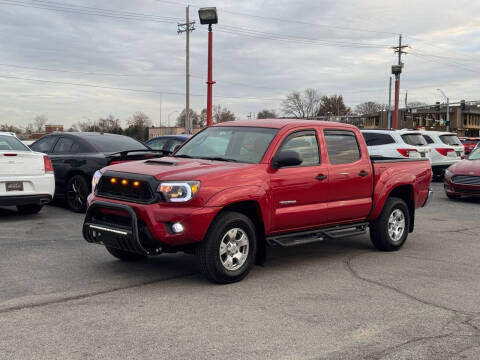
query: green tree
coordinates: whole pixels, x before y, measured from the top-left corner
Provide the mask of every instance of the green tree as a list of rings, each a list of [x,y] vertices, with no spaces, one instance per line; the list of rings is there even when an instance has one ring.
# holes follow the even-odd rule
[[[344,104],[343,97],[342,95],[334,95],[330,96],[325,96],[321,97],[319,109],[317,114],[320,116],[330,116],[328,115],[336,116],[340,116],[347,115],[351,113],[351,109]]]

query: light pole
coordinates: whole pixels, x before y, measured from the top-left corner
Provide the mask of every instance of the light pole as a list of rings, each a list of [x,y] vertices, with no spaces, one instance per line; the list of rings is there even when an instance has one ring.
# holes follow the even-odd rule
[[[168,117],[168,126],[170,126],[170,116],[173,115],[173,114],[178,112],[178,110],[176,110],[172,112],[168,115],[167,119]]]
[[[218,19],[216,7],[207,7],[205,8],[200,8],[198,11],[201,24],[208,24],[208,69],[207,92],[207,126],[212,126],[212,85],[216,83],[212,79],[212,24],[218,24]]]
[[[450,131],[450,124],[449,107],[449,99],[441,89],[437,89],[443,96],[446,100],[446,131]]]

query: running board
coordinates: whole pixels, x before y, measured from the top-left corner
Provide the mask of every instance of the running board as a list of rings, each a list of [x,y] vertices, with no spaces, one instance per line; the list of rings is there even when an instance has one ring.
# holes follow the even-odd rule
[[[363,223],[358,223],[354,224],[337,226],[333,227],[314,230],[279,235],[267,237],[266,241],[269,246],[276,246],[287,247],[312,243],[322,241],[328,238],[332,239],[336,239],[364,234],[369,223],[365,222]]]

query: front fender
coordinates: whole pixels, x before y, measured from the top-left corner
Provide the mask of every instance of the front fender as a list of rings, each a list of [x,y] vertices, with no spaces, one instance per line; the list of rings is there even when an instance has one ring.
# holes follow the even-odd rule
[[[259,206],[262,218],[262,220],[268,230],[270,221],[269,211],[270,201],[266,189],[259,186],[251,185],[244,186],[238,186],[225,189],[215,194],[208,199],[205,205],[207,207],[224,207],[233,204],[248,201],[255,201]]]

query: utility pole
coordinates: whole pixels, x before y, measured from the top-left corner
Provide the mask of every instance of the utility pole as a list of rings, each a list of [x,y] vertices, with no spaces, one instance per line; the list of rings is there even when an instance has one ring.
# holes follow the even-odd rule
[[[389,80],[389,96],[388,105],[387,122],[387,128],[390,129],[391,127],[391,103],[392,85],[392,78],[390,75]]]
[[[392,47],[398,55],[398,64],[392,66],[392,72],[395,76],[395,108],[393,129],[397,129],[398,125],[399,100],[400,84],[400,75],[402,71],[403,65],[401,58],[402,54],[408,54],[402,50],[408,47],[408,45],[402,45],[402,36],[400,33],[399,38],[399,42],[398,46]]]
[[[186,33],[186,95],[185,118],[185,130],[187,134],[191,133],[192,125],[190,121],[190,109],[189,105],[190,89],[190,85],[189,80],[190,76],[189,71],[189,39],[190,33],[196,29],[194,27],[195,21],[190,22],[189,17],[189,5],[186,8],[186,22],[182,24],[177,24],[177,34]]]

